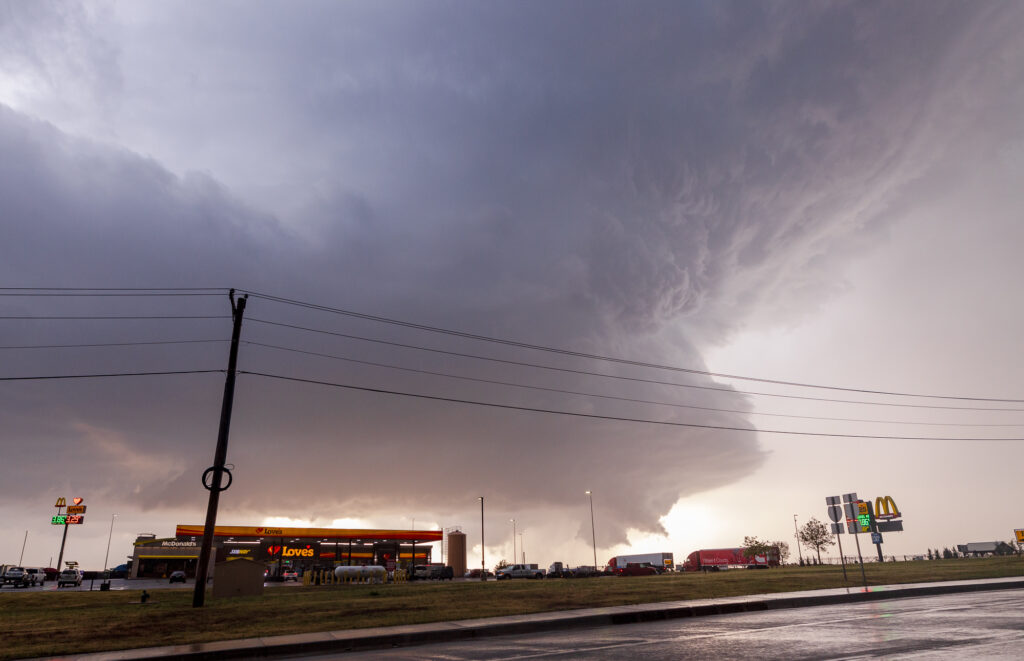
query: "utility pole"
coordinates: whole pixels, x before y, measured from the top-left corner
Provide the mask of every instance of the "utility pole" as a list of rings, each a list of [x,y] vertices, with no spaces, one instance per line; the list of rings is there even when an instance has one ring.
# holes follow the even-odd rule
[[[486,581],[485,553],[484,536],[484,496],[479,497],[481,508],[481,568],[480,581]]]
[[[26,529],[23,542],[23,546],[21,551],[21,555],[19,557],[19,565],[23,565],[23,557],[29,531]]]
[[[594,525],[593,500],[592,495],[592,491],[588,490],[584,493],[589,497],[592,528],[592,539],[594,563],[594,570],[597,571],[596,548],[596,533]]]
[[[215,528],[220,492],[227,489],[233,479],[230,472],[225,466],[236,373],[238,348],[242,321],[248,295],[244,296],[236,301],[234,296],[235,290],[231,289],[229,293],[233,318],[233,328],[229,356],[229,362],[224,390],[218,437],[213,465],[203,473],[203,485],[210,491],[206,518],[195,580],[193,607],[203,607],[205,600],[205,593]],[[227,485],[222,486],[222,477],[226,473],[228,477]],[[211,483],[206,483],[209,474]]]

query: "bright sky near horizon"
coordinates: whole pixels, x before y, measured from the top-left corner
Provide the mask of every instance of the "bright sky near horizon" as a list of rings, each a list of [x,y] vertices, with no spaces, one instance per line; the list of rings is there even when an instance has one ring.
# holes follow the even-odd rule
[[[37,2],[0,0],[0,304],[0,562],[54,563],[61,535],[49,522],[57,496],[86,498],[87,523],[71,531],[66,557],[98,568],[112,531],[111,566],[124,561],[137,532],[172,536],[175,524],[202,523],[207,498],[198,478],[212,460],[224,377],[229,335],[227,287],[254,293],[246,309],[228,461],[236,467],[217,520],[223,524],[462,528],[479,544],[479,495],[486,497],[488,564],[511,557],[513,517],[529,562],[592,563],[588,489],[593,492],[599,562],[617,553],[737,546],[746,534],[793,543],[793,521],[827,520],[824,498],[853,491],[864,497],[891,495],[905,513],[905,532],[886,534],[884,552],[899,556],[974,541],[1008,540],[1024,520],[1014,502],[1024,453],[1023,259],[1024,233],[1024,5],[990,2],[813,3],[543,2]],[[52,296],[41,288],[114,288],[141,296]],[[21,377],[171,371],[188,374],[46,380]],[[409,322],[406,326],[332,312],[316,306]],[[720,374],[850,389],[838,390],[729,378]]]

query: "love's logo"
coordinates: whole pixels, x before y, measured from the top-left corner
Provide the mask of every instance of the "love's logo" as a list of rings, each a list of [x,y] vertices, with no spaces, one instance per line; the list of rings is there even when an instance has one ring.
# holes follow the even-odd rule
[[[83,501],[85,499],[78,497],[74,497],[73,500],[74,505],[80,505]]]

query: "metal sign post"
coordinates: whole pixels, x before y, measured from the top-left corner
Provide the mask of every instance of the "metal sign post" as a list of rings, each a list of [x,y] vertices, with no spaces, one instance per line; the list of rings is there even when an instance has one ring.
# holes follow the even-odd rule
[[[836,536],[839,546],[842,569],[845,583],[848,579],[842,547],[841,540],[841,534],[843,530],[841,521],[843,517],[840,498],[837,496],[826,497],[826,503],[828,507],[828,515],[832,522],[831,526],[831,530]]]
[[[857,517],[859,513],[857,493],[849,493],[843,495],[844,507],[847,517],[847,526],[850,533],[854,534],[858,555],[858,560],[860,565],[864,587],[867,588],[867,583],[863,560],[859,543],[860,522]]]

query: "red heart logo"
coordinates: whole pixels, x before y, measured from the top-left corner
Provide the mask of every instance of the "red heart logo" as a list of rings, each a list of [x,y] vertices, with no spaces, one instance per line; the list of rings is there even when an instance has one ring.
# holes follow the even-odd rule
[[[256,532],[259,534],[261,534],[263,532],[264,528],[260,527],[261,528],[256,528]]]
[[[277,554],[280,553],[282,547],[280,546],[269,546],[268,549],[268,554],[272,556]]]
[[[80,505],[83,500],[83,498],[75,497],[77,498],[73,498],[73,503],[76,505]]]

